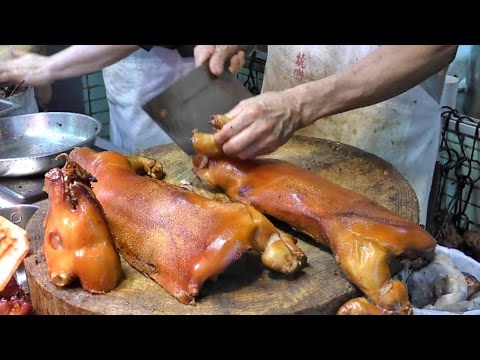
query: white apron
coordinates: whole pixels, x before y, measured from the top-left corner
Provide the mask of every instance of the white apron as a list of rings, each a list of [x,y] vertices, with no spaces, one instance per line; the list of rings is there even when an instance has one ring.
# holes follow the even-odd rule
[[[420,214],[420,223],[425,224],[434,167],[439,148],[441,124],[440,113],[440,102],[446,73],[446,68],[417,86],[398,96],[378,104],[324,118],[297,132],[297,134],[328,139],[351,145],[378,156],[393,164],[405,177],[413,187],[419,200]],[[262,91],[280,91],[306,82],[320,79],[352,65],[376,49],[376,45],[298,45],[293,46],[269,46],[268,55]]]
[[[145,102],[171,85],[179,78],[194,68],[194,58],[183,58],[179,55],[178,51],[159,47],[154,47],[149,51],[140,48],[129,56],[110,66],[103,69],[103,76],[109,105],[110,117],[110,139],[113,144],[122,148],[130,153],[139,151],[154,146],[172,142],[171,138],[143,111],[142,106]]]

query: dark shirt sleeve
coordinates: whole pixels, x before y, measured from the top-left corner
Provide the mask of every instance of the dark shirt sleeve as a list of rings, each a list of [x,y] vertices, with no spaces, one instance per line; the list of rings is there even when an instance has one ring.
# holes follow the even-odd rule
[[[165,47],[163,48],[173,49],[177,49],[179,53],[182,57],[193,57],[194,52],[193,51],[195,45],[137,45],[139,46],[147,51],[150,51],[154,46]]]

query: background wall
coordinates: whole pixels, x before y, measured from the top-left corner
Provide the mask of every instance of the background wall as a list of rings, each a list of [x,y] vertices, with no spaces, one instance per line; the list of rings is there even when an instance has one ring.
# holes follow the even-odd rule
[[[81,77],[70,78],[72,79],[59,80],[52,84],[52,98],[47,111],[52,111],[84,113],[84,102],[82,92],[83,89]],[[47,55],[50,55],[62,50],[70,45],[47,45]]]

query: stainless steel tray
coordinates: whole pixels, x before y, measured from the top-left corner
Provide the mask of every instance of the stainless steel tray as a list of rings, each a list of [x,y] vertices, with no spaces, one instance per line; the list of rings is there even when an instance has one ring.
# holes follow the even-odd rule
[[[67,153],[76,146],[91,146],[101,130],[101,123],[91,117],[82,114],[59,112],[45,112],[0,118],[0,176],[24,176],[44,173],[54,167],[61,167],[66,159],[61,158],[56,160],[57,154]]]

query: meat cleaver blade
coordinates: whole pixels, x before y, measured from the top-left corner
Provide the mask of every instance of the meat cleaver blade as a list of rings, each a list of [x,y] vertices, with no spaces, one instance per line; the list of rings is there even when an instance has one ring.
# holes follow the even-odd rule
[[[195,154],[191,139],[193,130],[197,129],[201,132],[212,133],[212,127],[209,123],[211,116],[217,114],[223,114],[229,111],[242,100],[253,95],[246,89],[234,75],[227,71],[217,77],[210,72],[207,64],[203,64],[180,79],[164,91],[146,103],[143,108],[156,123],[162,128],[183,151],[189,155]]]

